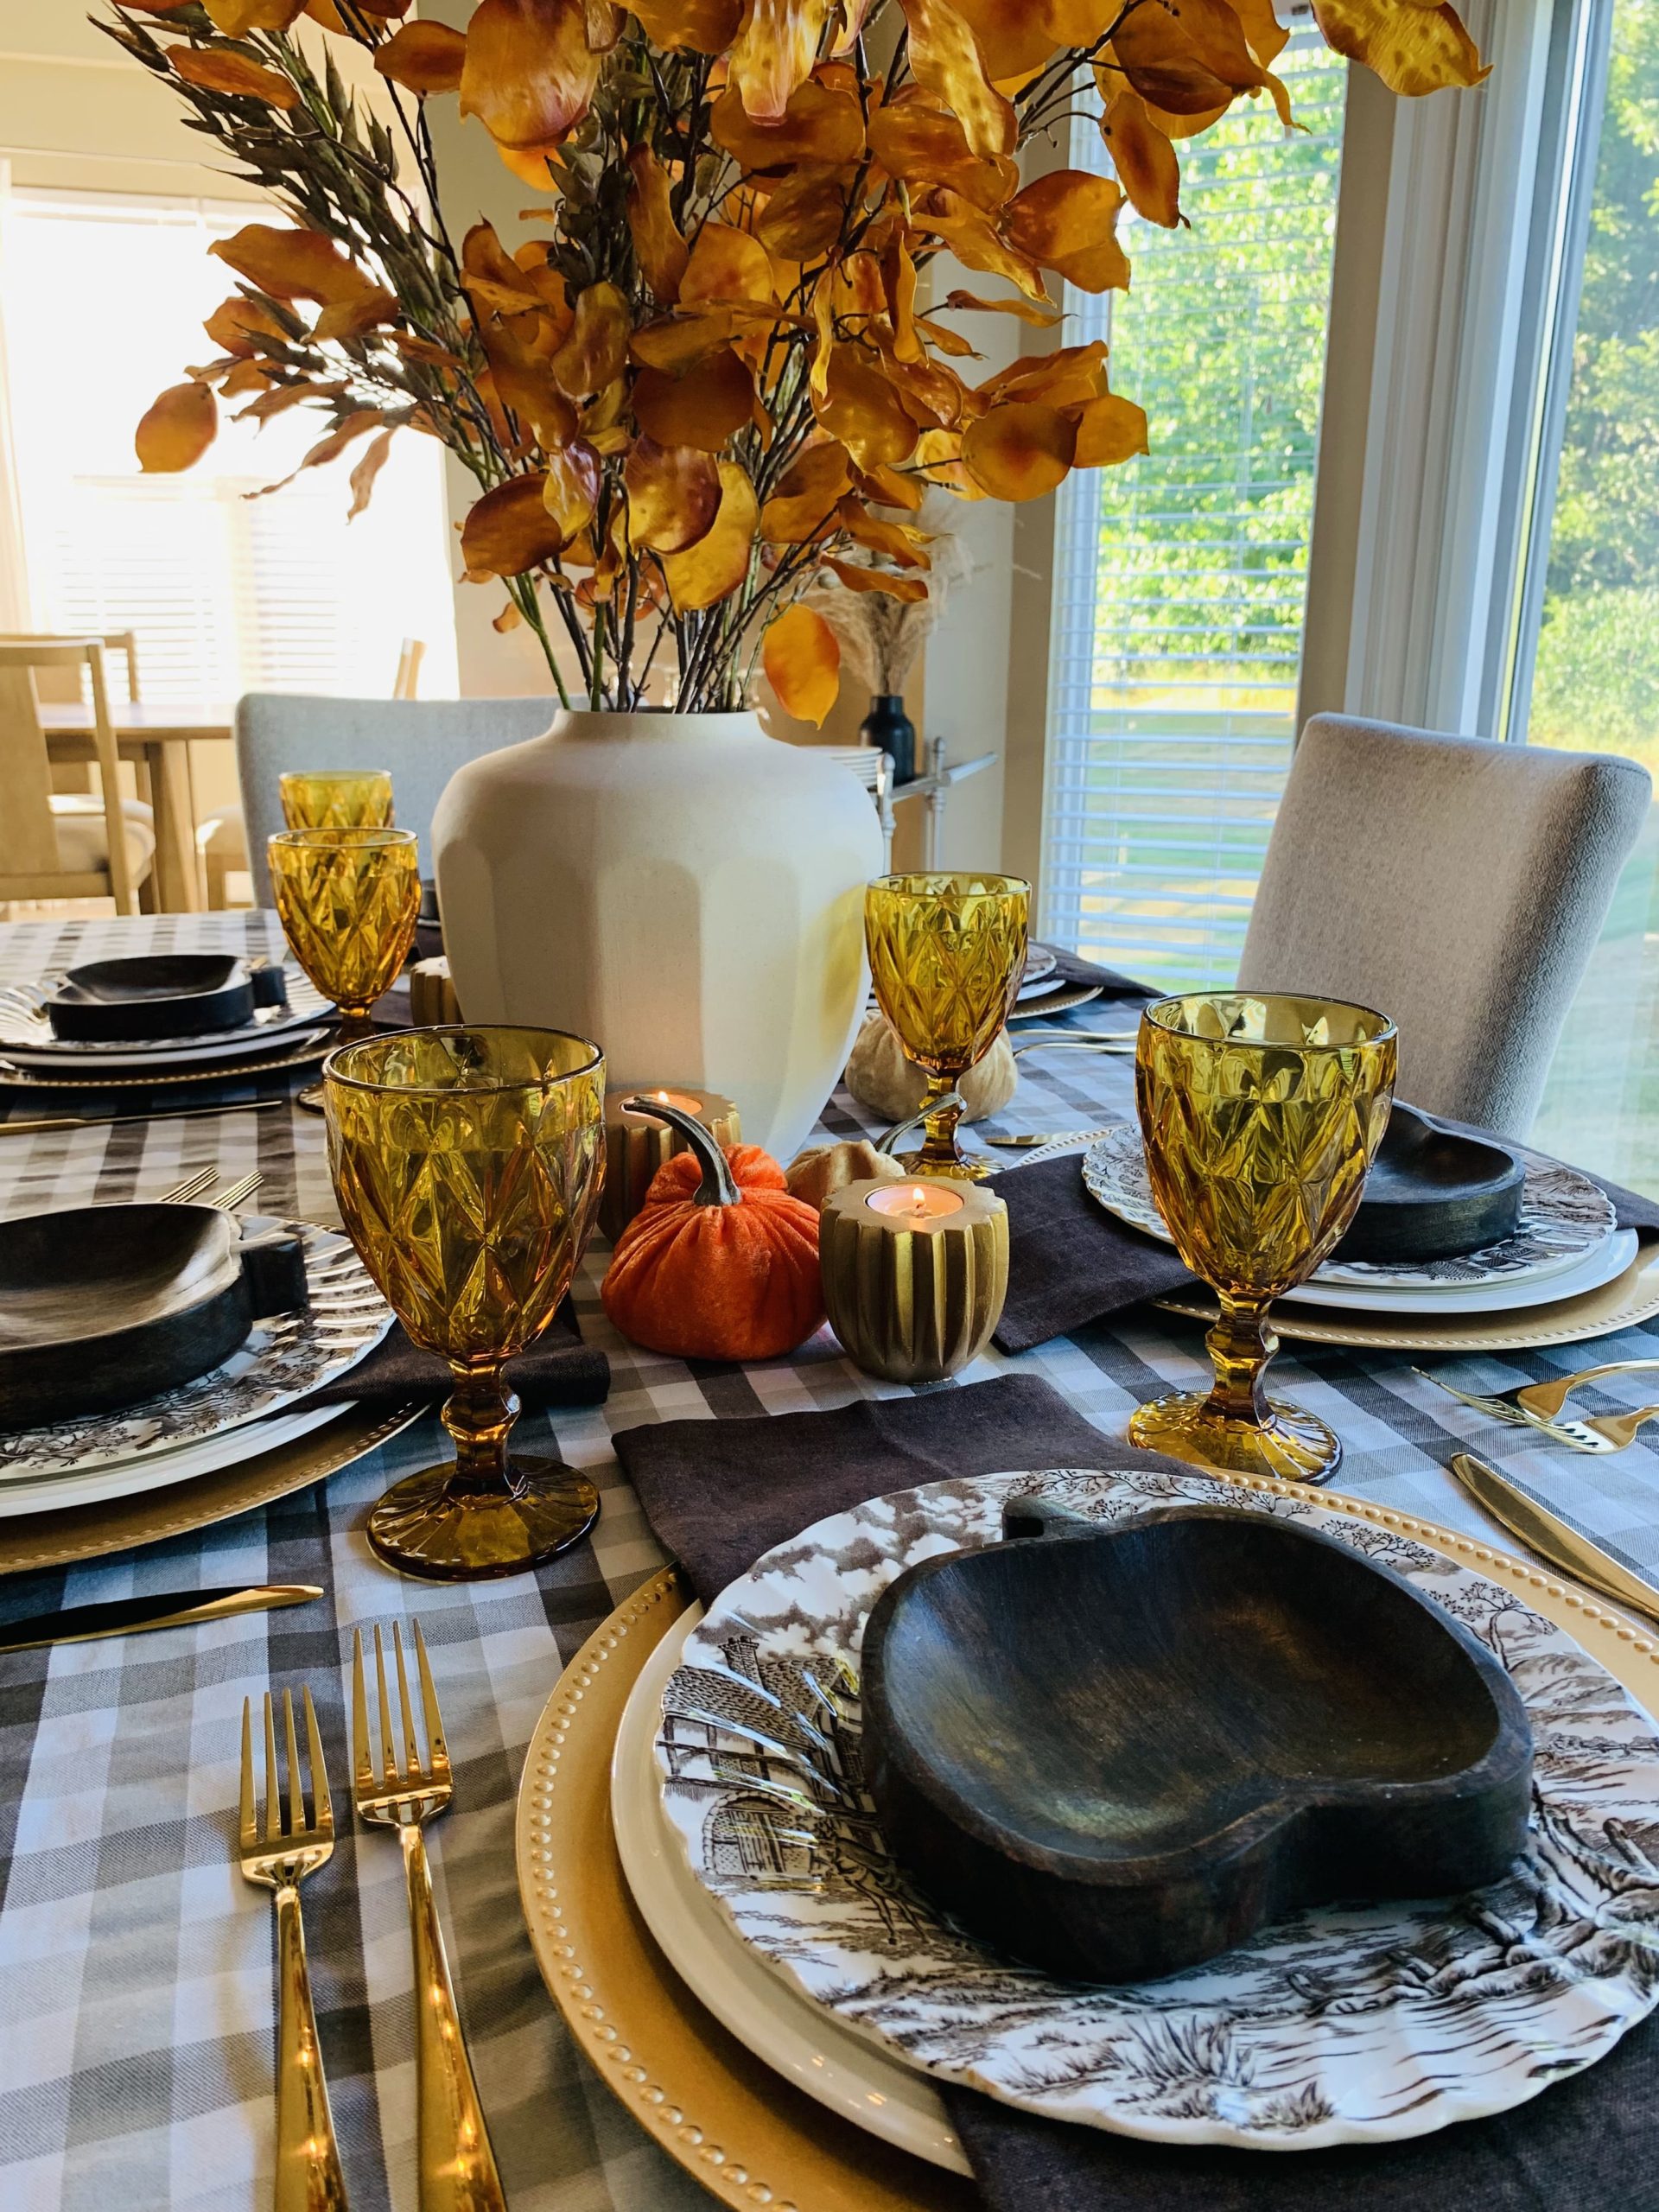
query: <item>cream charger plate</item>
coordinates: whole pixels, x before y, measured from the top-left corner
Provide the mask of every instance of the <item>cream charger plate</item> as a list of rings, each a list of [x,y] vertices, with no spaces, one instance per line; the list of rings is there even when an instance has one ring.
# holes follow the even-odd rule
[[[1622,1274],[1601,1288],[1554,1303],[1509,1313],[1452,1316],[1440,1321],[1422,1314],[1395,1317],[1276,1304],[1271,1311],[1271,1326],[1281,1339],[1340,1347],[1408,1352],[1506,1351],[1590,1342],[1641,1325],[1659,1316],[1659,1243],[1647,1241]],[[1213,1297],[1196,1291],[1155,1300],[1161,1310],[1212,1325],[1218,1314]]]
[[[630,1694],[617,1737],[611,1775],[611,1811],[619,1856],[636,1905],[672,1967],[728,2030],[760,2058],[810,2096],[885,2140],[933,2164],[964,2174],[970,2171],[934,2085],[804,1999],[734,1936],[726,1916],[691,1873],[661,1814],[653,1747],[664,1686],[681,1663],[684,1643],[702,1618],[702,1607],[694,1603],[658,1643]]]
[[[903,2062],[1027,2111],[1153,2142],[1286,2152],[1395,2140],[1512,2108],[1600,2057],[1659,2001],[1659,1741],[1647,1716],[1602,1664],[1508,1587],[1405,1536],[1362,1526],[1314,1491],[1255,1501],[1209,1476],[1150,1471],[1055,1470],[928,1484],[833,1516],[767,1554],[713,1603],[664,1690],[657,1751],[663,1803],[690,1867],[747,1944],[808,1999]],[[1328,1905],[1289,1916],[1246,1945],[1163,1980],[1109,1987],[1066,1984],[1001,1955],[941,1916],[891,1858],[862,1782],[856,1669],[865,1620],[884,1588],[918,1561],[996,1541],[1006,1501],[1037,1492],[1107,1526],[1175,1503],[1220,1503],[1296,1520],[1389,1565],[1483,1641],[1510,1670],[1526,1704],[1537,1748],[1530,1847],[1502,1881],[1461,1898]]]

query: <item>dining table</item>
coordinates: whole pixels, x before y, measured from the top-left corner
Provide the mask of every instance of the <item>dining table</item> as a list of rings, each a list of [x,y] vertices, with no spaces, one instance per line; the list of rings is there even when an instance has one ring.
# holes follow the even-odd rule
[[[233,1856],[243,1699],[305,1679],[315,1696],[338,1806],[345,1804],[352,1634],[360,1624],[421,1621],[454,1760],[454,1808],[428,1834],[463,2024],[508,2198],[518,2212],[694,2212],[710,2200],[628,2113],[574,2046],[542,1983],[518,1903],[514,1857],[515,1799],[531,1732],[563,1669],[604,1618],[664,1562],[611,1446],[617,1431],[672,1419],[753,1420],[912,1393],[857,1370],[825,1329],[791,1356],[748,1365],[681,1361],[639,1350],[611,1327],[599,1300],[608,1248],[595,1239],[574,1287],[582,1338],[609,1356],[613,1384],[603,1406],[524,1415],[522,1441],[590,1475],[602,1498],[593,1534],[534,1575],[454,1586],[403,1580],[376,1561],[363,1534],[366,1511],[390,1481],[443,1454],[442,1432],[429,1415],[325,1482],[208,1528],[114,1556],[0,1580],[0,1621],[59,1605],[244,1582],[315,1583],[325,1595],[310,1606],[0,1657],[0,2196],[7,2212],[240,2212],[270,2202],[273,2155],[274,1992],[269,1903],[238,1877]],[[1274,1376],[1343,1440],[1338,1489],[1513,1550],[1447,1471],[1452,1453],[1472,1449],[1650,1574],[1659,1576],[1659,1446],[1644,1436],[1615,1457],[1583,1457],[1456,1402],[1415,1373],[1412,1356],[1299,1345],[1281,1351]],[[342,2154],[359,2209],[416,2205],[415,2047],[400,1853],[345,1819],[332,1862],[306,1889],[313,1979]],[[259,1211],[334,1224],[322,1120],[292,1108],[0,1133],[0,1208],[9,1213],[156,1196],[197,1167],[264,1174]],[[990,1350],[938,1392],[1003,1373],[1041,1376],[1099,1432],[1098,1466],[1109,1469],[1134,1408],[1209,1370],[1199,1325],[1143,1306],[1012,1357]],[[79,959],[148,950],[281,951],[276,918],[259,912],[0,926],[0,982],[27,979]],[[1040,1049],[1024,1056],[1013,1103],[977,1134],[1083,1129],[1133,1118],[1131,1058]],[[1659,1347],[1656,1324],[1586,1345],[1430,1361],[1467,1388],[1491,1390]],[[874,1118],[839,1089],[823,1109],[822,1137],[872,1135]],[[1137,1007],[1103,1001],[1062,1020],[1131,1027]],[[38,1110],[8,1096],[9,1125]]]
[[[118,754],[143,770],[143,792],[153,810],[156,842],[153,881],[157,906],[164,912],[198,912],[207,904],[195,844],[195,816],[190,747],[196,743],[232,741],[235,710],[225,702],[113,701],[110,711]],[[38,712],[52,762],[64,766],[95,760],[91,709],[82,702],[41,702]]]

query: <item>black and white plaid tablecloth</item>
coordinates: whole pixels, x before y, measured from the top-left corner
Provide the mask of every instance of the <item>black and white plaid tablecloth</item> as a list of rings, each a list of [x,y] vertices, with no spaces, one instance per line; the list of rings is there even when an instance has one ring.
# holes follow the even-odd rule
[[[62,1574],[0,1585],[0,1615],[134,1593],[267,1580],[322,1583],[325,1605],[130,1639],[0,1657],[0,2199],[3,2212],[250,2212],[270,2198],[274,2001],[270,1901],[242,1882],[232,1860],[242,1698],[305,1678],[316,1696],[339,1805],[344,1801],[351,1628],[417,1611],[425,1628],[456,1766],[455,1808],[431,1831],[435,1879],[480,2088],[514,2212],[690,2212],[709,2201],[642,2133],[571,2050],[536,1970],[518,1908],[512,1850],[513,1800],[526,1740],[566,1659],[662,1558],[609,1448],[613,1431],[656,1419],[780,1413],[895,1392],[853,1370],[825,1332],[791,1358],[741,1369],[687,1364],[639,1351],[616,1337],[598,1303],[604,1250],[594,1253],[575,1293],[584,1334],[612,1358],[613,1389],[604,1408],[525,1419],[524,1428],[597,1479],[604,1507],[594,1536],[534,1579],[457,1588],[415,1586],[379,1567],[359,1533],[365,1508],[391,1478],[438,1455],[436,1423],[425,1421],[323,1486],[194,1536]],[[1417,1378],[1403,1357],[1312,1351],[1282,1353],[1275,1375],[1342,1434],[1344,1489],[1491,1536],[1444,1466],[1465,1444],[1497,1462],[1650,1573],[1659,1573],[1659,1453],[1642,1444],[1612,1459],[1586,1459],[1463,1409]],[[354,2206],[415,2211],[414,2056],[403,1873],[395,1839],[355,1832],[344,1819],[332,1863],[305,1888],[305,1904],[321,2033]],[[334,1222],[321,1121],[296,1111],[0,1137],[0,1211],[156,1194],[196,1166],[265,1173],[260,1207]],[[1011,1370],[1044,1375],[1102,1432],[1101,1464],[1139,1400],[1205,1372],[1199,1330],[1143,1313],[1010,1359],[990,1354],[962,1379]],[[277,947],[274,918],[238,914],[0,927],[0,982],[115,950]],[[1128,1062],[1058,1052],[1027,1057],[1007,1130],[1090,1127],[1130,1112]],[[1583,1347],[1446,1363],[1464,1387],[1490,1389],[1589,1363]],[[824,1116],[834,1135],[865,1134],[868,1120],[842,1094]],[[1659,1350],[1646,1331],[1598,1346],[1600,1358]],[[1636,1376],[1612,1395],[1630,1405],[1645,1396]]]

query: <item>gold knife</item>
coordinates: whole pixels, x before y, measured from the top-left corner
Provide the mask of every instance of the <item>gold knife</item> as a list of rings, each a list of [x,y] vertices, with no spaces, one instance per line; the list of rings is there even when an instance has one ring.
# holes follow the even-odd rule
[[[1650,1620],[1659,1623],[1659,1591],[1623,1565],[1583,1534],[1512,1484],[1495,1469],[1469,1453],[1453,1454],[1450,1469],[1460,1484],[1484,1509],[1537,1555],[1570,1576]]]
[[[196,1592],[112,1600],[0,1624],[0,1653],[19,1652],[79,1641],[97,1640],[215,1620],[257,1611],[278,1609],[307,1603],[323,1595],[318,1586],[256,1586],[237,1589],[202,1589]]]

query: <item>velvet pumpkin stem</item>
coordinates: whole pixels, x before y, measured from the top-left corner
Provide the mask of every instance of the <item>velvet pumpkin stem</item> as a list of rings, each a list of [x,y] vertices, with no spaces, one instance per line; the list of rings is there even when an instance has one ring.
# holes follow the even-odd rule
[[[723,1151],[708,1128],[697,1118],[682,1109],[645,1096],[634,1096],[622,1102],[625,1112],[652,1117],[672,1126],[684,1138],[702,1168],[702,1180],[690,1202],[696,1206],[732,1205],[741,1204],[743,1194],[734,1177]]]

